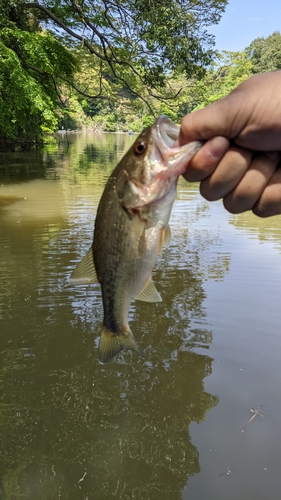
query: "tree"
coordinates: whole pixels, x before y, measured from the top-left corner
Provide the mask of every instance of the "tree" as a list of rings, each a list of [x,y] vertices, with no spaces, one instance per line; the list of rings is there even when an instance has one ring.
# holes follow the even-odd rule
[[[244,52],[232,52],[225,51],[219,53],[202,80],[190,80],[185,87],[180,99],[179,112],[181,116],[196,109],[199,109],[227,95],[243,81],[250,77],[252,73],[252,65],[249,60],[248,55]]]
[[[2,48],[0,90],[0,101],[3,111],[0,126],[0,136],[2,141],[19,139],[38,142],[44,132],[54,130],[57,123],[57,105],[63,107],[70,97],[69,89],[79,92],[89,103],[89,99],[110,100],[114,112],[121,100],[133,103],[134,108],[140,108],[140,115],[158,113],[159,105],[154,106],[154,101],[172,103],[180,88],[175,95],[174,88],[166,83],[169,75],[183,74],[187,77],[202,78],[213,57],[214,37],[207,32],[207,27],[218,22],[227,4],[227,0],[121,0],[45,0],[29,3],[22,0],[6,0],[5,4],[0,4],[0,41]],[[91,54],[90,72],[91,80],[86,78],[86,85],[81,86],[81,79],[75,79],[75,71],[78,67],[78,59],[85,60],[87,54]],[[141,101],[141,106],[134,101]]]
[[[16,4],[16,7],[11,1],[10,6],[6,3],[6,10],[2,7],[0,27],[0,150],[13,149],[20,145],[22,149],[26,149],[42,140],[44,133],[54,131],[57,125],[57,107],[58,101],[61,97],[58,90],[58,79],[67,80],[73,76],[77,66],[76,57],[58,41],[54,37],[50,32],[39,30],[37,21],[30,14],[21,16]]]
[[[68,0],[60,2],[53,0],[43,0],[39,3],[22,3],[23,7],[26,11],[34,14],[58,37],[76,46],[78,42],[87,48],[89,52],[95,56],[100,66],[100,95],[104,95],[102,76],[117,83],[142,99],[137,87],[139,82],[145,85],[149,94],[153,96],[153,89],[162,85],[168,70],[184,72],[188,78],[195,75],[202,76],[205,69],[212,60],[214,39],[206,30],[207,26],[218,23],[228,0],[124,0]]]
[[[279,32],[275,32],[267,38],[261,37],[255,39],[245,50],[252,64],[252,71],[255,75],[255,73],[264,73],[262,72],[281,70],[281,35]]]

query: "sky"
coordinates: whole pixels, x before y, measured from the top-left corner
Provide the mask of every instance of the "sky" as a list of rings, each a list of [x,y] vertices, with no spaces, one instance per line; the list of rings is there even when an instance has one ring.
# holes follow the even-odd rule
[[[208,31],[216,36],[216,50],[240,51],[246,48],[256,37],[266,37],[270,35],[275,31],[281,32],[281,0],[230,0],[218,25],[209,27]]]

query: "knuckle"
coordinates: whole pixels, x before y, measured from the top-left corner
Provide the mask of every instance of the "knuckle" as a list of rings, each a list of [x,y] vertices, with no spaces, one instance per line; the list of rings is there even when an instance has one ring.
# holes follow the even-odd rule
[[[253,206],[254,202],[248,197],[246,195],[242,196],[234,196],[231,194],[225,197],[224,196],[223,203],[225,208],[231,213],[236,214],[251,210]]]
[[[258,203],[252,208],[252,212],[257,216],[261,218],[265,218],[271,216],[269,215],[273,215],[266,204],[262,203]]]
[[[185,178],[188,180],[198,182],[202,181],[208,178],[213,172],[215,168],[215,166],[210,164],[211,163],[206,163],[192,161],[190,165],[188,167],[185,173]]]
[[[202,181],[200,185],[200,194],[208,201],[215,201],[219,199],[220,197],[217,193],[215,188],[210,186],[209,183]]]
[[[253,213],[259,217],[263,218],[267,217],[281,214],[281,187],[278,182],[277,184],[273,184],[267,187],[259,199],[256,203],[253,208]]]
[[[237,207],[235,203],[227,197],[223,199],[223,204],[225,209],[229,212],[233,214],[239,213],[241,211],[241,207]]]

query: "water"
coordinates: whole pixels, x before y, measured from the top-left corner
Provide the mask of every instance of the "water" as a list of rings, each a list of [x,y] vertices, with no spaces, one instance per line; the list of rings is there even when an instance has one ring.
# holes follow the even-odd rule
[[[90,247],[96,208],[104,185],[113,167],[134,140],[130,136],[75,134],[61,136],[41,153],[0,155],[0,434],[0,498],[4,500],[25,499],[97,500],[102,499],[169,500],[280,499],[281,319],[281,217],[261,220],[250,214],[232,216],[225,211],[220,203],[209,204],[198,195],[198,186],[180,182],[171,220],[172,244],[157,261],[153,277],[164,302],[157,304],[135,302],[130,309],[130,324],[145,357],[123,353],[111,364],[102,367],[97,360],[97,349],[102,318],[101,294],[98,286],[70,287],[68,278],[75,265]],[[241,431],[253,415],[250,411],[261,406],[265,416],[257,416]]]

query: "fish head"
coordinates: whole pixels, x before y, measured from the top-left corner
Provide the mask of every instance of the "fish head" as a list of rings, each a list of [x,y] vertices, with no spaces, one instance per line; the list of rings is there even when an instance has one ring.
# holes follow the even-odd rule
[[[138,137],[119,165],[118,186],[118,195],[120,202],[125,209],[140,209],[161,199],[176,185],[179,176],[184,172],[189,161],[202,145],[201,141],[195,141],[180,147],[175,145],[179,134],[179,126],[174,123],[164,115],[161,115],[152,126],[145,129]]]

